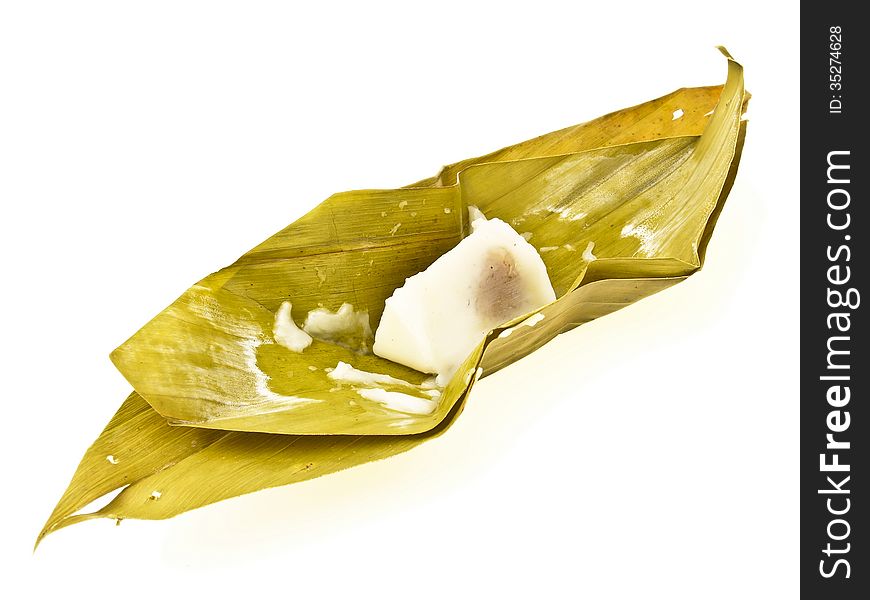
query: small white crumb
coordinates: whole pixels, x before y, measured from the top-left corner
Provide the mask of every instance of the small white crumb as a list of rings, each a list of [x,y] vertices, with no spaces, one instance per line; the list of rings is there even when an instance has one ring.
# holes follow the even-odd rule
[[[155,490],[151,492],[151,494],[149,499],[154,500],[158,500],[162,497],[162,492]]]
[[[545,315],[539,312],[527,318],[516,325],[505,329],[499,334],[499,338],[504,338],[508,337],[516,330],[523,326],[532,327],[544,319]]]
[[[385,217],[387,216],[387,212],[385,211],[383,211],[380,213],[381,217]]]
[[[535,325],[545,319],[545,315],[542,313],[536,313],[523,321],[517,325],[522,326],[527,326],[531,327]]]
[[[412,218],[417,216],[418,213],[413,211],[410,214],[410,215]]]
[[[403,209],[407,206],[408,202],[405,200],[404,200],[400,202],[399,203],[398,205],[399,209]]]
[[[112,454],[106,456],[106,460],[111,464],[113,465],[117,465],[118,461]]]
[[[684,115],[684,111],[682,109],[678,109],[673,112],[672,120],[675,120],[680,118]]]
[[[545,247],[541,247],[538,249],[540,253],[550,252],[559,249],[559,247],[557,246],[543,246]]]
[[[276,314],[273,329],[273,336],[276,343],[290,350],[300,353],[304,351],[312,342],[312,337],[298,327],[292,319],[291,310],[293,305],[288,301],[284,301]]]
[[[582,255],[582,259],[588,262],[592,262],[598,258],[592,253],[595,243],[591,241],[589,241]]]
[[[313,372],[318,370],[318,367],[314,366],[315,365],[310,365],[309,364],[308,369]]]
[[[521,237],[527,241],[528,241],[533,237],[533,233],[531,232],[523,232],[522,234],[521,232]]]
[[[565,244],[564,243],[563,248],[571,252],[573,252],[575,251],[575,247],[571,244]]]
[[[397,223],[397,224],[393,226],[394,227],[390,230],[390,234],[391,236],[393,235],[397,232],[401,225],[401,223]]]
[[[385,374],[366,371],[355,368],[349,364],[339,360],[336,367],[327,376],[332,380],[337,381],[342,383],[355,385],[359,384],[364,385],[385,385],[415,388],[419,386],[417,386],[406,381]]]
[[[444,213],[446,214],[450,214],[452,212],[450,208],[444,208]]]

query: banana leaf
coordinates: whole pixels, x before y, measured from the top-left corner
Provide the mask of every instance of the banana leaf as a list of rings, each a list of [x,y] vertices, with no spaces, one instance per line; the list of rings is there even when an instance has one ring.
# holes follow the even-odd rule
[[[728,78],[724,86],[682,89],[658,99],[444,168],[439,175],[397,190],[364,190],[337,194],[224,269],[201,280],[112,353],[112,359],[135,389],[85,456],[37,541],[56,529],[94,517],[162,519],[230,497],[308,479],[403,452],[444,432],[456,419],[475,381],[525,356],[560,333],[625,306],[683,280],[701,267],[714,224],[735,176],[745,133],[743,67],[728,57]],[[409,276],[424,269],[468,233],[467,205],[512,224],[539,248],[558,298],[554,303],[495,328],[470,355],[442,393],[437,409],[430,415],[406,414],[364,400],[352,386],[339,386],[326,375],[339,361],[418,384],[426,375],[377,357],[318,341],[300,354],[271,343],[274,313],[284,300],[292,300],[296,319],[320,305],[333,310],[348,301],[377,323],[387,297]],[[113,501],[95,513],[76,515],[88,503],[126,485]]]

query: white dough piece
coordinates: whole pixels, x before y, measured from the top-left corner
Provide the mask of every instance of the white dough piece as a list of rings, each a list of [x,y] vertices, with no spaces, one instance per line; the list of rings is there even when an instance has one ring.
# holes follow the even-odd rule
[[[352,305],[344,302],[336,312],[332,312],[324,308],[319,308],[309,311],[303,327],[304,332],[313,338],[337,344],[355,351],[363,353],[369,352],[373,335],[369,322],[369,316],[367,311],[356,311]]]
[[[295,352],[303,352],[312,342],[312,337],[300,329],[293,320],[291,313],[292,305],[288,300],[282,303],[276,314],[273,329],[273,335],[276,343]]]
[[[491,329],[509,320],[533,311],[555,300],[555,294],[544,264],[536,249],[506,223],[498,219],[487,220],[476,209],[472,214],[472,233],[422,272],[411,277],[387,299],[384,312],[376,332],[373,351],[377,355],[424,372],[438,374],[438,385],[445,385],[460,364]]]

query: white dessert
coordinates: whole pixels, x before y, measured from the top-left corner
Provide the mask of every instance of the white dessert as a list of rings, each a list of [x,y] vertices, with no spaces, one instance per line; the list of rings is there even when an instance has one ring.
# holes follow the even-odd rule
[[[470,209],[472,232],[455,247],[440,257],[424,271],[411,277],[386,300],[384,312],[376,332],[373,352],[377,355],[426,373],[436,374],[439,385],[445,385],[462,362],[489,331],[505,322],[538,309],[555,300],[555,294],[543,262],[536,249],[506,223],[498,219],[487,219],[476,209]]]

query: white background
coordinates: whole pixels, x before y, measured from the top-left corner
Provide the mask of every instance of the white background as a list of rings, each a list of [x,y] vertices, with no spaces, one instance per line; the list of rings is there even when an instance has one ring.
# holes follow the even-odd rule
[[[0,201],[2,212],[2,533],[4,592],[21,587],[18,597],[237,598],[272,592],[285,597],[376,597],[795,598],[798,584],[798,6],[783,2],[538,2],[518,3],[310,2],[5,2],[0,10]],[[746,67],[747,88],[754,94],[743,164],[709,249],[704,271],[673,289],[560,337],[538,353],[477,385],[464,414],[447,434],[404,455],[296,486],[257,493],[161,522],[89,522],[54,534],[31,556],[31,544],[84,452],[130,389],[106,355],[195,280],[227,263],[337,190],[399,186],[435,173],[440,166],[689,86],[721,83],[727,66],[715,46],[723,43]]]

